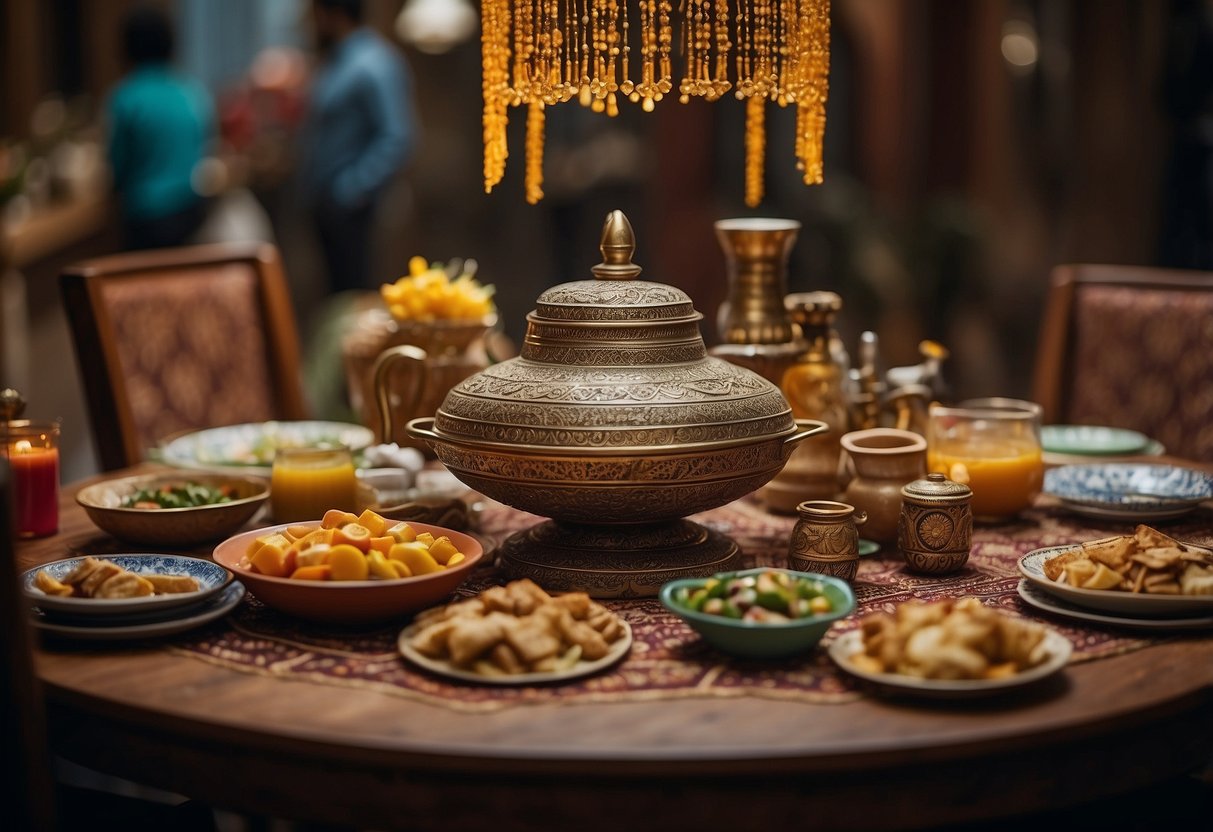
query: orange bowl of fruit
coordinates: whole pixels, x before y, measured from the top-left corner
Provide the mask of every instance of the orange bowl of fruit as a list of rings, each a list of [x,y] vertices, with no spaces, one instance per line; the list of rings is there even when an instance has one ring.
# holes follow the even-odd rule
[[[425,523],[394,521],[368,509],[359,515],[338,510],[329,510],[321,520],[277,525],[237,534],[215,547],[213,560],[231,570],[253,595],[269,607],[300,618],[341,624],[371,624],[401,618],[442,601],[465,581],[484,555],[483,546],[474,536]]]

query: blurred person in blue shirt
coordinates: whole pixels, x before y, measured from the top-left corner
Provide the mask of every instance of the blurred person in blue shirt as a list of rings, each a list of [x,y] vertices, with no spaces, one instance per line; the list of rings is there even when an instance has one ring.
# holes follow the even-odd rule
[[[201,85],[176,73],[170,65],[174,49],[174,32],[166,15],[155,8],[139,7],[127,14],[122,31],[123,54],[128,72],[109,97],[107,108],[108,130],[108,154],[115,190],[120,198],[126,246],[131,249],[170,247],[185,244],[206,219],[206,203],[192,181],[196,165],[206,156],[214,133],[214,111],[209,94]]]
[[[413,105],[411,73],[402,53],[362,23],[361,0],[312,0],[312,15],[321,62],[313,81],[303,133],[302,182],[323,251],[331,292],[371,288],[371,236],[377,203],[384,190],[409,159],[416,144],[417,125]]]

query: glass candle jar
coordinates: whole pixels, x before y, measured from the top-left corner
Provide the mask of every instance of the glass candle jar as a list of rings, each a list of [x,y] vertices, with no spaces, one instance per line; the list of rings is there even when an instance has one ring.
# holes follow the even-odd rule
[[[1042,487],[1044,469],[1040,437],[1042,408],[1035,403],[1016,399],[990,398],[969,400],[955,407],[932,404],[929,410],[927,438],[928,448],[928,471],[940,473],[952,481],[968,485],[972,491],[971,508],[976,520],[1001,520],[1015,515],[1032,504]]]
[[[275,454],[272,469],[270,502],[274,521],[278,523],[319,520],[330,508],[356,513],[358,482],[350,449],[343,446],[280,448]]]
[[[56,533],[58,529],[59,485],[59,444],[60,427],[58,423],[23,420],[0,422],[0,445],[10,465],[17,535],[22,538],[42,537]]]

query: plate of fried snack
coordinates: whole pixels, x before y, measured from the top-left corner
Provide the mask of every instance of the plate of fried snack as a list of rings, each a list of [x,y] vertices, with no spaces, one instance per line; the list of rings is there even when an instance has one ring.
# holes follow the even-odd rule
[[[627,622],[582,592],[551,595],[529,579],[520,579],[423,612],[398,637],[398,647],[405,659],[435,674],[466,681],[500,685],[541,684],[594,674],[618,662],[629,651],[633,636]]]
[[[198,604],[224,590],[235,578],[231,571],[211,561],[187,556],[156,554],[121,554],[104,557],[82,556],[55,561],[26,571],[21,578],[25,596],[42,611],[82,617],[123,616]]]
[[[831,644],[828,655],[847,673],[893,691],[927,697],[954,698],[985,696],[1034,683],[1063,669],[1072,653],[1072,644],[1059,633],[1036,622],[1025,620],[985,605],[975,597],[926,601],[909,601],[899,604],[892,613],[880,611],[863,615],[858,628],[845,633]]]
[[[1149,526],[1138,524],[1133,534],[1034,550],[1019,560],[1021,575],[1037,587],[1063,600],[1083,607],[1122,614],[1152,616],[1192,616],[1213,610],[1213,550],[1190,543],[1181,542]]]

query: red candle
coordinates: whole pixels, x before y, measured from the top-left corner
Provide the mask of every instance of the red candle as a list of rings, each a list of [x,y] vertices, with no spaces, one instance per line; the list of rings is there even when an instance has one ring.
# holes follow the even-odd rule
[[[37,537],[56,533],[58,529],[59,475],[59,455],[56,447],[41,447],[26,439],[21,439],[9,445],[8,452],[15,503],[15,521],[19,537]],[[46,436],[47,444],[51,444],[51,438]]]

